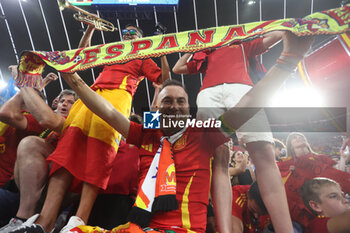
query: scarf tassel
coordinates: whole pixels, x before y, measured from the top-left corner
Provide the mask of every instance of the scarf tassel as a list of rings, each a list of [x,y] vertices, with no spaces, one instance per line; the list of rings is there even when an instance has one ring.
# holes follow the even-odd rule
[[[152,213],[135,206],[133,206],[128,216],[127,221],[134,223],[138,225],[142,228],[147,227],[150,223],[152,215]]]
[[[27,87],[31,87],[39,89],[41,89],[43,85],[41,75],[33,74],[24,74],[20,72],[19,72],[18,76],[15,80],[15,83],[14,83],[18,88]]]
[[[178,209],[179,207],[179,205],[175,195],[163,195],[155,198],[152,207],[152,212],[162,211],[164,212]]]

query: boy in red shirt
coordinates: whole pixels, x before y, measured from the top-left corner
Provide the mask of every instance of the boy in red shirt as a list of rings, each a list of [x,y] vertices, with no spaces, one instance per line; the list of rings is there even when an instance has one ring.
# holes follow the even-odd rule
[[[344,193],[343,193],[339,184],[333,180],[326,178],[322,178],[318,177],[311,180],[306,181],[301,188],[301,195],[303,199],[304,203],[309,210],[317,216],[306,228],[306,233],[333,233],[350,232],[350,205],[349,200],[345,198]]]

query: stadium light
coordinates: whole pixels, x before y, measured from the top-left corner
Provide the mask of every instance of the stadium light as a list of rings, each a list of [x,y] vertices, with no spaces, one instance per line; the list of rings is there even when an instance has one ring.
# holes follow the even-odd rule
[[[254,0],[250,0],[246,3],[249,5],[252,5],[256,3],[256,1]]]
[[[271,108],[272,107],[323,107],[324,105],[324,101],[322,95],[316,90],[312,88],[308,87],[300,87],[296,88],[284,89],[278,91],[278,92],[273,98],[270,103]]]
[[[3,80],[0,80],[0,91],[4,89],[5,87],[6,89],[7,84],[8,83]]]

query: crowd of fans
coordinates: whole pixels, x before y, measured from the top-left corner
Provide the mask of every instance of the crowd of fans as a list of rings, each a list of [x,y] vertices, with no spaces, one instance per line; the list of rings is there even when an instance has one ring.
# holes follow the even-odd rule
[[[334,169],[326,169],[322,170],[316,175],[312,175],[302,178],[315,178],[309,181],[302,187],[297,187],[297,192],[300,193],[305,203],[309,203],[305,199],[310,198],[311,194],[305,194],[304,188],[312,189],[312,182],[316,183],[320,182],[322,185],[331,184],[337,186],[339,195],[345,195],[341,190],[341,187],[348,192],[348,183],[340,179],[338,183],[330,179],[322,178],[317,178],[317,176],[327,177],[331,177],[336,179],[345,174],[343,172],[349,173],[350,155],[348,148],[342,148],[344,141],[342,134],[338,134],[330,133],[330,135],[325,134],[321,135],[312,133],[310,138],[312,142],[322,144],[310,144],[304,135],[300,133],[290,133],[287,137],[286,142],[275,138],[276,156],[276,162],[281,170],[281,174],[284,179],[285,184],[287,185],[286,180],[291,176],[295,175],[295,171],[306,169],[299,163],[290,163],[290,161],[296,161],[302,157],[312,158],[322,160],[322,163],[329,163]],[[254,226],[250,221],[244,221],[244,217],[242,213],[235,213],[236,209],[241,209],[240,203],[242,198],[242,193],[235,194],[246,185],[252,185],[254,180],[250,179],[250,183],[239,179],[242,175],[251,173],[253,165],[246,150],[242,149],[233,151],[238,147],[232,146],[230,157],[230,168],[231,182],[234,194],[233,201],[233,216],[238,217],[247,228],[246,232],[255,232],[247,229],[258,229],[259,231],[259,226]],[[307,232],[327,232],[315,223],[321,222],[311,217],[310,222],[302,222],[297,220],[297,218],[293,219],[296,215],[292,216],[294,232],[304,232],[305,228]],[[265,223],[265,227],[261,227],[270,233],[271,226],[266,227],[271,223],[262,201],[260,207],[263,214],[256,214],[255,218],[263,218],[259,221]],[[337,147],[337,153],[327,153],[327,151],[320,150],[320,148],[329,148],[331,147]],[[248,206],[245,207],[246,214],[252,214],[256,213],[256,209]],[[296,200],[291,196],[288,200],[290,207],[300,200]],[[305,204],[305,208],[312,209],[309,204]],[[244,195],[249,196],[248,189]],[[287,174],[284,168],[287,163]],[[330,146],[323,146],[329,142]],[[345,197],[350,200],[350,196]],[[300,209],[297,214],[301,214]],[[314,190],[308,192],[317,192]],[[314,148],[318,148],[317,152]],[[248,197],[247,202],[250,202]],[[287,149],[286,143],[289,147]],[[299,189],[304,191],[299,191]]]

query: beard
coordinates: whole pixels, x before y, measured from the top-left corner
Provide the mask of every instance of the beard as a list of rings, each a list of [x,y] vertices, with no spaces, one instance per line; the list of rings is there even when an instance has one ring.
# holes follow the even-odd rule
[[[162,116],[161,117],[161,128],[164,135],[169,136],[176,133],[177,132],[184,128],[184,122],[186,125],[187,120],[189,117],[189,111],[186,109],[161,109]]]

